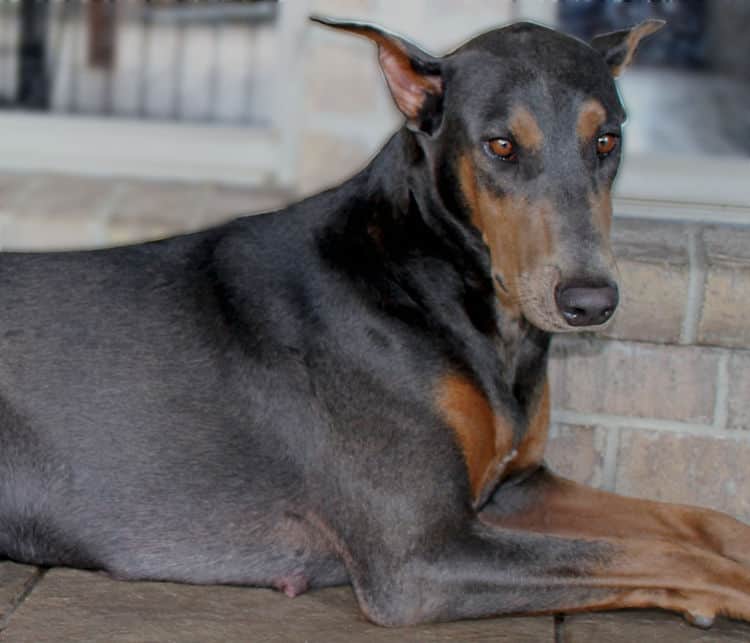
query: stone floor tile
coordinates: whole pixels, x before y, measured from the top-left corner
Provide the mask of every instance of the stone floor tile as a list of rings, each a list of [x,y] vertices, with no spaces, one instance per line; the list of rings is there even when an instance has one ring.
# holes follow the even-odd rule
[[[552,617],[494,619],[395,629],[381,628],[366,621],[359,610],[349,587],[313,591],[292,599],[271,590],[219,586],[205,587],[164,583],[135,583],[111,580],[102,574],[53,568],[13,614],[1,638],[4,643],[58,643],[66,641],[91,641],[111,643],[141,643],[148,641],[191,643],[250,641],[257,643],[285,643],[299,641],[314,643],[401,642],[482,641],[517,643],[553,643],[554,626]]]
[[[3,622],[9,615],[19,600],[40,574],[36,567],[21,565],[8,561],[0,561],[0,629],[2,626]]]
[[[750,625],[720,618],[710,630],[703,630],[689,625],[679,615],[662,612],[644,610],[594,614],[584,614],[566,617],[563,627],[562,643],[737,643],[747,643],[750,639]]]

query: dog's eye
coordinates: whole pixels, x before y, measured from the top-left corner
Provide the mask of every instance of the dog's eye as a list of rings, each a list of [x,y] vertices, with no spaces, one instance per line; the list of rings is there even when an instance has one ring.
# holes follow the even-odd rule
[[[619,136],[612,134],[605,134],[598,137],[596,143],[597,153],[600,158],[604,158],[613,152],[617,146],[619,140]]]
[[[504,138],[497,138],[489,140],[485,145],[491,154],[492,155],[507,161],[514,161],[517,157],[515,146],[512,141]]]

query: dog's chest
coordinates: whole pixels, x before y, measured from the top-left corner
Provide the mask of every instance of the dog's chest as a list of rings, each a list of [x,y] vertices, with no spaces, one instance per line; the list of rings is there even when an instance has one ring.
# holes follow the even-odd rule
[[[481,504],[488,494],[495,488],[505,469],[514,456],[514,435],[513,426],[509,419],[494,410],[485,395],[476,384],[464,376],[452,374],[442,378],[438,386],[438,404],[442,417],[453,432],[463,454],[470,484],[472,499],[475,505]]]
[[[546,380],[546,348],[536,346],[525,327],[515,325],[497,337],[495,344],[497,359],[495,363],[505,394],[490,389],[498,383],[498,377],[469,377],[455,373],[448,373],[439,378],[437,385],[437,402],[441,416],[452,431],[464,457],[474,506],[481,506],[505,476],[516,470],[532,465],[541,458],[539,447],[543,449],[546,438],[548,407]]]

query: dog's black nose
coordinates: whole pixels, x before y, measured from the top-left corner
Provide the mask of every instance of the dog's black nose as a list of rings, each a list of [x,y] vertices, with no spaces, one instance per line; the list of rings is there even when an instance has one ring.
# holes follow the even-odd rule
[[[617,286],[609,285],[597,287],[571,285],[569,286],[558,286],[555,293],[557,306],[567,323],[571,326],[593,326],[605,323],[613,314],[617,306],[619,298]]]

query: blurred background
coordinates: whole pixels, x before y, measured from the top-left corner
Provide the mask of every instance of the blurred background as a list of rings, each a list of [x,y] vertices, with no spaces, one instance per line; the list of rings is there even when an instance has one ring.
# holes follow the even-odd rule
[[[61,175],[86,177],[68,198],[79,217],[59,230],[39,229],[33,216],[14,217],[12,197],[0,200],[0,244],[6,247],[62,247],[119,243],[207,225],[230,214],[272,207],[337,182],[365,163],[399,122],[376,65],[373,46],[366,42],[307,23],[310,12],[375,21],[410,37],[433,53],[445,53],[473,34],[499,24],[526,17],[587,39],[595,34],[630,26],[649,17],[666,18],[669,27],[646,43],[620,85],[630,114],[626,140],[629,161],[618,184],[624,211],[642,212],[651,200],[720,205],[723,217],[738,218],[750,202],[743,184],[750,164],[750,38],[750,4],[741,0],[682,0],[659,2],[516,0],[259,0],[212,2],[125,0],[114,2],[0,0],[0,173],[48,173],[57,178],[48,190],[65,192]],[[153,181],[163,181],[164,206],[146,207],[157,195]],[[0,189],[16,193],[13,177],[6,177]],[[31,192],[44,199],[39,179]],[[94,193],[93,204],[83,198],[87,191]]]

